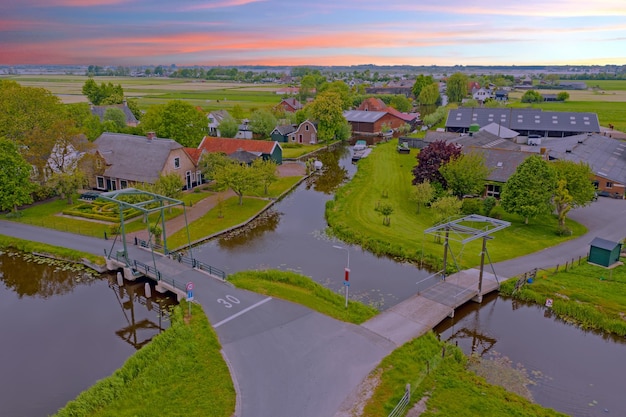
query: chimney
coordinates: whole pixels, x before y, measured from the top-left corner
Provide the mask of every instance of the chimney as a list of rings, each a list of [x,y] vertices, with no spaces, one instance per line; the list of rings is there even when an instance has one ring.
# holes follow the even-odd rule
[[[147,136],[148,141],[150,141],[155,138],[156,138],[156,135],[154,131],[150,131],[152,132],[147,132],[146,136]]]

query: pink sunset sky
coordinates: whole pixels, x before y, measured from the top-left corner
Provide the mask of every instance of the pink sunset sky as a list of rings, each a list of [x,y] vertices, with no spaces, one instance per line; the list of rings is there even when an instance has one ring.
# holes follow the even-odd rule
[[[17,0],[0,2],[0,65],[35,64],[155,65],[164,64],[191,65],[348,65],[366,64],[387,65],[507,65],[626,64],[626,0],[620,0],[391,0],[383,1],[361,0],[319,0],[311,1],[289,0]]]

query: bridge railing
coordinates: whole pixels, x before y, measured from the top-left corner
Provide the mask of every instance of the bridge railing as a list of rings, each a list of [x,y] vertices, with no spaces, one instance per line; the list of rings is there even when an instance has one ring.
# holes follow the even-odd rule
[[[211,275],[216,276],[225,281],[227,278],[227,274],[222,270],[205,263],[196,260],[195,263],[196,262],[195,268],[199,269],[208,273]]]

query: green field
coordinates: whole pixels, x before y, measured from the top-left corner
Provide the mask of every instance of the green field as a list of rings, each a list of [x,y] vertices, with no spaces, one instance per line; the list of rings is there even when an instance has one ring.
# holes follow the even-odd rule
[[[171,100],[182,100],[200,108],[207,112],[219,109],[231,110],[237,104],[247,113],[257,109],[275,106],[280,102],[282,96],[275,93],[284,85],[274,84],[252,84],[229,82],[191,80],[171,78],[107,77],[94,77],[97,83],[107,83],[120,84],[123,88],[127,98],[136,98],[140,107],[144,110],[155,104],[164,104]],[[87,98],[82,93],[82,87],[88,77],[75,75],[57,76],[7,76],[1,78],[14,80],[24,86],[46,88],[66,103],[87,102]]]

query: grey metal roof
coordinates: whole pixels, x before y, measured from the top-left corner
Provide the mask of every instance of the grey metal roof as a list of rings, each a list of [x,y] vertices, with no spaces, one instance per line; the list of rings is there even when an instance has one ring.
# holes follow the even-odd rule
[[[343,115],[348,122],[352,122],[373,123],[375,122],[387,114],[387,112],[373,111],[350,110],[344,112]]]
[[[511,139],[519,136],[519,133],[506,127],[500,125],[494,122],[480,128],[480,131],[486,131],[497,136],[501,138],[507,139]]]
[[[133,124],[137,125],[138,121],[135,116],[127,105],[123,104],[119,104],[115,105],[91,106],[91,113],[99,117],[102,122],[107,109],[115,108],[122,110],[126,118],[126,124],[128,125]]]
[[[232,153],[227,156],[232,159],[242,163],[251,164],[255,160],[259,158],[262,154],[259,152],[250,152],[242,149],[238,149],[237,151]]]
[[[281,126],[276,126],[272,133],[277,132],[281,135],[285,136],[296,131],[296,127],[293,125],[279,125]]]
[[[487,131],[480,131],[472,134],[472,136],[465,134],[456,139],[450,140],[453,142],[465,146],[474,146],[486,148],[516,150],[520,150],[521,146],[511,140],[502,138]]]
[[[589,164],[594,174],[599,176],[622,184],[626,184],[626,142],[604,136],[597,134],[584,134],[547,142],[545,145],[547,147],[550,158],[582,162]]]
[[[492,170],[491,171],[487,179],[490,181],[505,183],[516,170],[519,165],[527,158],[536,154],[531,152],[525,152],[517,150],[505,149],[493,149],[474,147],[465,147],[461,148],[463,153],[469,153],[474,152],[483,154],[485,157],[485,165]]]
[[[600,132],[600,128],[597,114],[586,112],[564,112],[542,111],[538,109],[492,108],[459,108],[449,110],[446,124],[446,128],[469,128],[470,124],[477,123],[482,127],[492,123],[497,123],[503,126],[516,131],[543,131],[582,132]]]
[[[599,237],[595,237],[590,243],[590,246],[594,246],[603,249],[611,251],[617,246],[619,245],[619,242],[616,242],[605,239]]]
[[[98,138],[94,142],[98,151],[107,160],[106,176],[140,182],[153,183],[157,180],[172,150],[182,148],[182,145],[171,139],[154,138],[150,140],[146,137],[126,134],[112,133],[105,132]]]

